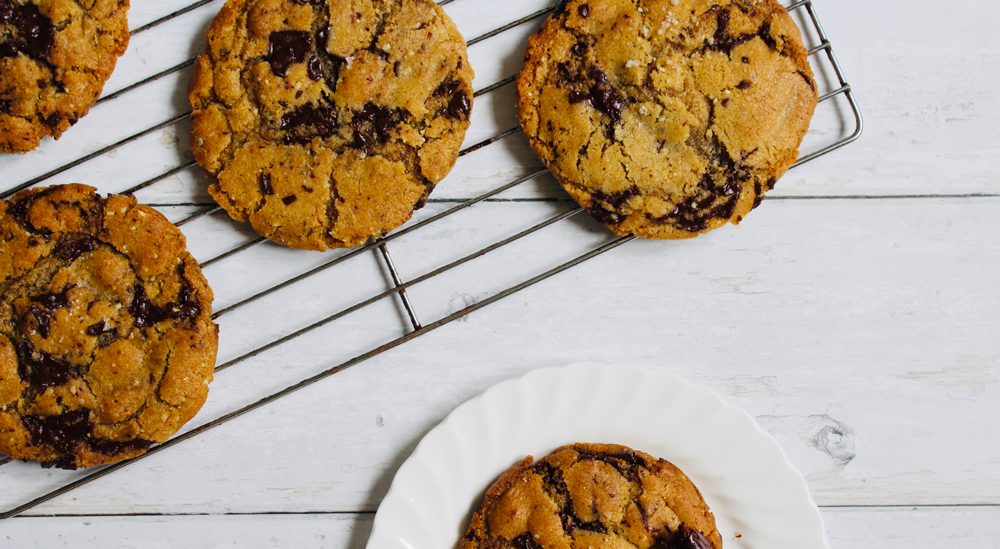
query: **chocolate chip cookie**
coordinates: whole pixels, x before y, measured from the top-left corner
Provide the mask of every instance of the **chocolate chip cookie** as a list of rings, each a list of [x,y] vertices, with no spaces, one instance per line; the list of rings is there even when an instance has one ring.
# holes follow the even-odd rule
[[[684,473],[667,461],[620,445],[598,444],[575,444],[561,448],[536,462],[530,456],[504,473],[487,492],[482,506],[474,515],[458,549],[554,549],[636,547],[640,549],[721,549],[722,543],[714,518],[697,489]]]
[[[432,188],[452,169],[470,120],[473,72],[468,64],[465,42],[448,16],[431,0],[228,0],[209,28],[206,52],[198,60],[188,89],[193,109],[191,145],[196,159],[213,176],[209,191],[235,220],[249,221],[257,233],[291,247],[317,250],[358,245],[398,227],[425,203]]]
[[[0,0],[0,153],[22,153],[34,150],[45,135],[57,138],[85,115],[98,98],[119,57],[125,52],[129,39],[127,18],[129,0],[99,0],[88,2],[73,0]]]
[[[784,8],[772,0],[571,0],[562,2],[537,34],[530,39],[518,85],[518,116],[533,149],[567,191],[586,210],[617,234],[669,239],[689,238],[731,222],[738,223],[756,206],[798,156],[798,150],[817,102],[817,90],[798,29]]]
[[[212,292],[193,257],[185,250],[185,236],[156,210],[136,203],[135,198],[112,195],[104,199],[85,185],[69,185],[21,191],[0,205],[0,433],[0,451],[13,458],[37,460],[46,465],[72,469],[114,462],[144,453],[152,444],[164,441],[197,413],[206,398],[216,358],[218,334],[211,317]]]

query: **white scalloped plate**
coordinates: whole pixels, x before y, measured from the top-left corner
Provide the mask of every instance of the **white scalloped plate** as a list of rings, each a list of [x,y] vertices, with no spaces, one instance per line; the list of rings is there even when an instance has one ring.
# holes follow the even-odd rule
[[[828,549],[822,519],[802,476],[791,466],[777,442],[758,428],[749,416],[708,389],[662,371],[651,371],[624,364],[579,363],[557,368],[545,368],[500,383],[455,409],[445,420],[426,435],[399,470],[377,512],[367,549],[454,549],[486,490],[503,471],[527,455],[542,457],[561,445],[577,442],[620,443],[670,461],[682,469],[699,488],[714,514],[726,548]]]

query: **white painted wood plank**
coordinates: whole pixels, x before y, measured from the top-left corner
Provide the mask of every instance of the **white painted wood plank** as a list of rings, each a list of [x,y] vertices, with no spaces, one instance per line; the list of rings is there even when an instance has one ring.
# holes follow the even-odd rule
[[[903,504],[1000,503],[1000,473],[996,466],[1000,404],[996,380],[1000,357],[1000,295],[993,266],[1000,264],[1000,240],[995,213],[1000,198],[805,201],[769,201],[743,225],[686,242],[634,242],[297,394],[39,508],[36,513],[373,511],[396,470],[420,437],[458,404],[503,379],[540,367],[580,360],[625,361],[670,370],[714,388],[753,415],[779,440],[822,504]],[[405,326],[397,306],[389,300],[220,373],[197,425],[403,334]],[[222,360],[227,360],[388,287],[370,253],[264,302],[222,318]],[[606,236],[594,224],[565,221],[533,237],[534,241],[478,259],[456,275],[413,288],[410,293],[425,323],[493,293],[520,277],[537,273]],[[544,216],[519,203],[489,203],[400,240],[391,247],[400,272],[406,279],[488,242],[498,232],[512,233]],[[41,470],[32,464],[15,463],[0,469],[6,507],[81,474]],[[279,272],[254,262],[206,269],[224,304],[254,289],[254,278]],[[319,254],[288,253],[281,268],[305,270]]]
[[[20,549],[43,549],[99,547],[103,549],[163,549],[326,548],[363,549],[371,529],[372,515],[323,515],[186,516],[136,517],[71,517],[47,520],[32,518],[15,519],[6,525],[1,539]],[[922,508],[825,508],[823,513],[831,549],[993,549],[1000,546],[1000,510],[996,507],[926,507]]]

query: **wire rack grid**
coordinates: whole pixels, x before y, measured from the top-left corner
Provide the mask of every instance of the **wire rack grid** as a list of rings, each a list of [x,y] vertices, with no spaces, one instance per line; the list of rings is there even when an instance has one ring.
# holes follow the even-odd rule
[[[282,337],[278,338],[217,366],[219,372],[284,344],[382,300],[396,296],[406,314],[407,333],[283,389],[196,427],[152,448],[142,456],[97,469],[38,497],[0,513],[0,520],[12,517],[201,434],[470,314],[515,293],[633,240],[632,235],[614,238],[572,259],[493,294],[486,298],[424,325],[406,292],[410,288],[582,212],[582,208],[574,207],[510,236],[408,280],[402,278],[396,268],[388,244],[402,237],[544,175],[548,170],[540,169],[517,178],[476,197],[466,200],[418,222],[413,222],[382,238],[370,242],[213,313],[216,319],[363,254],[374,251],[387,268],[392,284],[390,288]],[[806,40],[815,42],[808,52],[818,75],[833,70],[832,77],[826,76],[830,89],[818,97],[821,103],[842,97],[847,103],[835,108],[843,126],[838,139],[803,155],[793,164],[793,168],[854,141],[862,132],[863,120],[855,98],[817,16],[812,0],[800,0],[785,7],[796,16]],[[190,117],[187,111],[0,192],[0,199],[6,199],[18,191],[45,182],[53,177]],[[195,58],[191,58],[100,98],[98,104],[114,100],[193,65]],[[468,40],[470,46],[547,16],[558,5],[552,5]],[[200,0],[131,31],[133,37],[216,0]],[[121,192],[129,195],[195,166],[195,161],[188,161]],[[467,155],[518,133],[520,127],[512,127],[461,150],[459,157]],[[264,243],[261,236],[200,263],[205,268]],[[516,73],[474,92],[475,98],[489,94],[515,81]],[[212,206],[175,222],[179,227],[223,210],[217,206]],[[0,457],[0,467],[13,460]],[[443,5],[461,0],[441,0],[438,4]]]

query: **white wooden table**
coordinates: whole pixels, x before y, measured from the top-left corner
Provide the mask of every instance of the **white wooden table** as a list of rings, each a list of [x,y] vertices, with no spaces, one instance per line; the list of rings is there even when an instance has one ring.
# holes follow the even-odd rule
[[[1000,101],[1000,47],[995,39],[1000,4],[983,0],[960,3],[844,0],[815,0],[815,6],[866,118],[866,130],[858,141],[791,171],[746,222],[690,241],[628,243],[438,329],[0,524],[0,545],[19,549],[65,547],[137,548],[364,547],[375,511],[395,472],[422,436],[456,406],[499,381],[539,368],[583,360],[625,362],[668,370],[710,387],[749,413],[776,438],[805,478],[823,511],[831,548],[1000,548]],[[176,221],[211,206],[203,171],[190,163],[185,85],[191,69],[187,66],[105,102],[62,138],[25,157],[0,157],[0,190],[6,190],[152,127],[156,130],[49,178],[44,183],[84,182],[113,193],[177,170],[135,194]],[[186,431],[412,331],[396,297],[391,297],[218,373],[207,405]],[[221,317],[220,365],[393,286],[374,249]],[[600,225],[575,215],[408,291],[421,320],[428,324],[611,240]],[[392,241],[389,248],[401,276],[408,280],[572,208],[562,191],[544,176]],[[203,31],[223,2],[216,0],[136,35],[105,91],[106,96],[189,60],[203,49]],[[205,268],[220,310],[346,252],[310,253],[265,243]],[[516,134],[462,158],[412,224],[539,168],[522,135]],[[533,22],[470,47],[478,90],[515,73]],[[546,6],[542,0],[455,0],[446,7],[468,39]],[[45,470],[15,461],[0,468],[3,510],[10,509],[87,473]],[[193,253],[202,262],[254,239],[251,229],[217,213],[183,225]],[[515,126],[511,85],[477,99],[467,146]],[[129,17],[133,30],[181,8],[192,0],[135,1]],[[834,140],[854,123],[833,110],[816,118],[808,143]]]

